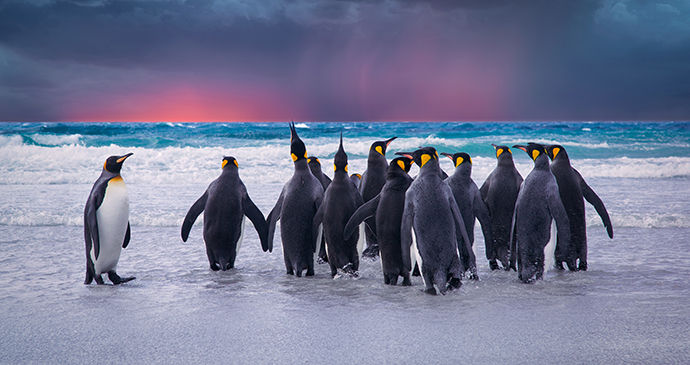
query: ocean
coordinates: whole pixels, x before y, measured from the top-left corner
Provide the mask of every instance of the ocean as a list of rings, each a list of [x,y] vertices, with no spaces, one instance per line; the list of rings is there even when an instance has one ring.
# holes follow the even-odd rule
[[[269,123],[0,123],[0,364],[31,363],[336,363],[547,363],[687,363],[690,359],[690,132],[690,122],[344,123],[297,123],[297,130],[310,155],[319,156],[325,173],[332,177],[332,163],[342,131],[351,173],[364,171],[370,143],[396,136],[386,155],[432,145],[440,152],[468,152],[473,158],[473,180],[480,186],[496,164],[492,144],[555,143],[565,146],[573,165],[606,204],[615,232],[611,240],[592,206],[587,204],[589,268],[586,272],[547,270],[544,279],[533,284],[521,284],[515,272],[490,272],[478,224],[474,232],[480,281],[463,280],[462,288],[444,296],[425,295],[420,277],[412,277],[413,287],[384,286],[379,261],[363,260],[358,278],[330,276],[328,265],[317,265],[315,277],[299,278],[286,275],[278,233],[271,253],[264,253],[249,220],[234,271],[214,272],[209,269],[202,237],[202,216],[197,221],[186,244],[180,239],[180,228],[187,210],[220,172],[222,156],[235,156],[248,193],[265,216],[269,213],[293,170],[289,149],[288,121]],[[120,258],[118,274],[138,278],[121,286],[83,285],[85,267],[82,208],[107,156],[133,152],[121,171],[130,195],[131,242]],[[523,151],[513,150],[516,167],[525,178],[534,164]],[[440,167],[452,175],[452,161],[443,158]]]

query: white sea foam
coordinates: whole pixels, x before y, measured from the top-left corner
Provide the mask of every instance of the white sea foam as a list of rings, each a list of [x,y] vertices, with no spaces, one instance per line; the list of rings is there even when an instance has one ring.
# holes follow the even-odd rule
[[[56,146],[69,145],[80,144],[83,136],[79,134],[69,135],[60,135],[38,134],[34,134],[27,137],[35,142],[40,145],[51,146]]]

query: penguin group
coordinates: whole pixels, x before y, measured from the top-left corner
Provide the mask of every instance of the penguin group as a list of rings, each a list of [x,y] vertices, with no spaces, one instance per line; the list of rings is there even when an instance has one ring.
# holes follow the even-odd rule
[[[528,283],[543,278],[545,259],[544,249],[551,238],[552,220],[557,228],[554,262],[556,269],[587,270],[587,246],[584,201],[591,203],[601,218],[609,237],[613,239],[613,227],[603,202],[573,167],[564,146],[530,143],[511,147],[525,151],[535,164],[524,180],[515,166],[510,146],[492,144],[498,164],[479,188],[471,178],[473,159],[466,152],[440,153],[433,147],[422,147],[413,151],[398,151],[389,164],[385,153],[396,137],[373,142],[369,151],[366,169],[362,175],[348,172],[348,159],[341,132],[339,145],[334,157],[334,174],[332,180],[322,172],[320,159],[308,155],[305,143],[299,138],[294,123],[290,123],[290,154],[294,167],[294,174],[284,185],[274,206],[266,217],[250,198],[239,174],[239,163],[233,156],[224,156],[221,165],[221,173],[189,209],[182,224],[181,239],[186,242],[197,217],[203,212],[203,236],[210,268],[214,271],[232,269],[244,235],[245,218],[249,218],[258,234],[262,250],[272,252],[278,219],[286,273],[300,277],[314,275],[314,263],[328,263],[332,278],[339,274],[357,277],[361,258],[380,256],[384,284],[395,285],[402,276],[402,285],[411,285],[410,275],[421,275],[427,294],[442,294],[460,287],[462,278],[478,279],[476,258],[473,250],[475,219],[481,224],[487,261],[491,270],[515,270],[522,282]],[[121,251],[130,243],[129,200],[126,187],[120,174],[124,161],[133,154],[107,157],[100,176],[94,184],[84,210],[84,232],[86,252],[86,283],[104,284],[102,273],[115,285],[131,281],[135,277],[121,277],[115,272]],[[440,166],[440,156],[448,157],[456,169],[448,176]],[[413,164],[420,168],[416,177],[408,175]]]

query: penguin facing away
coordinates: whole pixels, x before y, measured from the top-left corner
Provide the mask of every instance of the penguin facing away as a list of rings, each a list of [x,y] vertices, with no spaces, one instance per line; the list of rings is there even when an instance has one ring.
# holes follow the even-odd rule
[[[411,253],[415,253],[425,285],[425,292],[431,294],[441,293],[461,286],[461,277],[467,269],[476,275],[476,267],[464,267],[463,262],[476,262],[469,241],[464,222],[450,187],[441,179],[437,151],[432,147],[425,147],[411,153],[405,152],[395,153],[412,159],[420,168],[420,172],[407,190],[401,225],[401,245],[406,269],[411,270]],[[459,249],[457,235],[462,235],[465,245]],[[414,230],[414,241],[412,230]]]
[[[86,203],[84,211],[84,231],[86,255],[86,276],[84,284],[88,285],[94,280],[99,284],[104,284],[102,274],[107,273],[111,282],[116,285],[130,281],[136,277],[121,277],[115,272],[122,248],[126,248],[130,241],[131,233],[129,221],[129,201],[127,189],[120,173],[123,163],[132,153],[121,156],[111,156],[106,159],[101,175],[94,184]]]
[[[313,225],[313,233],[317,234],[319,226],[323,225],[323,237],[325,237],[328,260],[331,270],[331,276],[335,277],[339,269],[353,276],[358,276],[359,260],[358,243],[360,239],[358,232],[345,239],[344,234],[344,229],[351,216],[364,203],[357,188],[348,175],[348,157],[343,147],[342,132],[341,134],[339,148],[334,158],[334,177],[324,194],[323,200],[314,218]]]
[[[387,140],[374,142],[370,147],[367,163],[367,168],[363,174],[359,185],[359,189],[363,199],[367,202],[378,195],[386,181],[386,173],[388,165],[385,155],[387,148],[397,137],[393,137]],[[363,254],[366,257],[376,257],[378,254],[378,244],[376,240],[375,227],[375,221],[372,217],[367,220],[366,235],[366,242],[367,246]]]
[[[607,211],[602,201],[588,185],[577,170],[572,167],[566,150],[561,145],[548,145],[544,146],[549,157],[552,161],[550,168],[558,184],[561,200],[568,215],[570,226],[570,245],[571,253],[564,252],[559,242],[557,242],[555,253],[555,263],[557,268],[562,269],[565,258],[572,254],[575,260],[579,260],[578,270],[587,270],[587,250],[586,221],[584,199],[594,206],[607,230],[609,237],[613,239],[613,228]]]
[[[486,254],[491,270],[499,269],[498,262],[500,262],[504,270],[510,270],[509,264],[511,232],[514,211],[517,198],[523,179],[514,164],[512,153],[508,146],[492,144],[496,152],[497,166],[488,176],[480,189],[480,193],[489,211],[493,240],[491,248],[487,247]]]
[[[309,156],[307,160],[309,167],[313,175],[320,181],[325,192],[332,180],[328,176],[323,173],[321,164],[319,159],[314,156]],[[325,239],[322,235],[322,239],[320,245],[320,250],[318,254],[319,263],[329,262],[326,251]]]
[[[259,236],[263,252],[269,250],[267,239],[268,233],[268,227],[263,215],[250,198],[244,185],[239,176],[237,160],[231,156],[224,156],[222,163],[222,174],[210,184],[204,193],[190,208],[185,217],[181,230],[182,241],[187,242],[190,231],[197,217],[204,211],[204,220],[203,235],[210,267],[214,271],[234,268],[234,263],[242,242],[244,231],[245,216],[251,220]]]
[[[542,278],[544,271],[544,249],[550,239],[551,233],[551,219],[555,220],[559,238],[565,251],[569,253],[570,229],[568,217],[560,198],[558,186],[555,178],[549,169],[549,159],[543,146],[535,143],[530,143],[526,146],[522,145],[512,146],[527,152],[534,162],[534,167],[525,179],[518,195],[514,212],[511,239],[511,266],[513,266],[517,257],[517,264],[518,277],[526,284]],[[568,256],[565,260],[570,268],[575,267],[573,258]]]
[[[402,285],[407,286],[411,285],[410,276],[410,270],[406,268],[403,261],[401,241],[401,222],[404,208],[406,192],[413,180],[408,174],[413,160],[406,157],[398,157],[390,161],[387,173],[386,183],[379,194],[368,202],[359,207],[350,219],[345,227],[345,239],[355,232],[358,226],[367,218],[374,216],[377,228],[376,232],[383,275],[385,284],[396,285],[399,275],[403,277]]]
[[[353,181],[359,190],[359,188],[360,184],[362,176],[363,175],[356,173],[354,173],[350,175],[351,182],[352,181]]]
[[[492,250],[493,239],[491,227],[491,223],[488,209],[481,197],[478,187],[471,177],[472,167],[472,160],[468,153],[461,152],[456,154],[441,153],[441,155],[448,157],[452,160],[455,167],[454,173],[443,181],[450,186],[461,214],[464,219],[465,226],[470,242],[470,246],[473,246],[474,238],[474,230],[475,218],[479,220],[484,237],[486,250],[488,252]],[[458,242],[459,247],[464,243]],[[471,266],[467,262],[466,267]]]
[[[305,144],[298,136],[293,121],[290,125],[291,137],[290,150],[295,169],[292,177],[284,186],[276,203],[267,218],[268,226],[268,246],[271,250],[277,221],[281,220],[280,231],[287,274],[301,276],[303,271],[306,270],[306,276],[314,276],[314,253],[319,253],[321,238],[312,233],[312,225],[314,217],[320,206],[323,198],[323,188],[321,182],[311,173],[307,161],[307,152]]]

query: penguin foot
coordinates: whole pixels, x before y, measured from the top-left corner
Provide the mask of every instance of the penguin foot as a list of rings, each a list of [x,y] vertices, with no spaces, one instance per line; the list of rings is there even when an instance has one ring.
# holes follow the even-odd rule
[[[371,245],[366,248],[362,253],[362,257],[374,258],[378,256],[379,254],[379,247],[376,243],[376,245]]]
[[[110,280],[114,285],[118,285],[132,280],[137,279],[134,277],[127,277],[123,278],[116,274],[115,271],[111,271],[107,273]]]
[[[452,289],[451,290],[460,288],[462,284],[460,278],[456,278],[455,277],[451,278],[448,284],[448,289]]]
[[[495,260],[490,260],[489,264],[490,268],[492,271],[497,270],[500,268]]]
[[[402,286],[410,286],[412,285],[411,282],[409,275],[404,275],[403,278]]]
[[[436,289],[432,286],[433,287],[427,288],[424,290],[424,293],[432,295],[437,295],[437,293]]]
[[[321,257],[318,257],[317,260],[316,259],[318,265],[323,265],[328,263],[327,256],[325,259]]]
[[[588,267],[587,262],[581,260],[579,264],[578,269],[581,271],[586,271]]]

